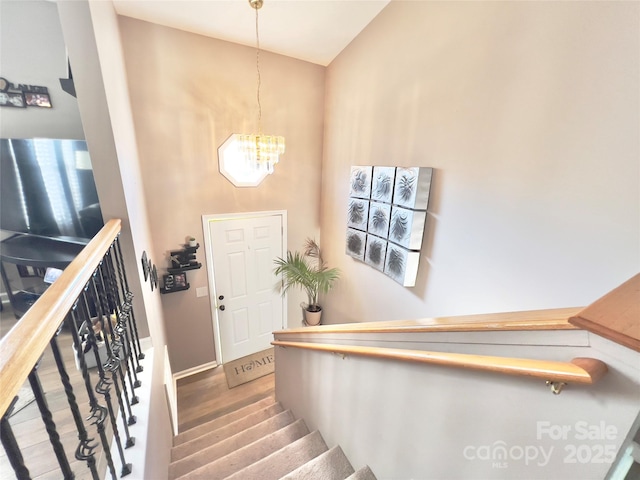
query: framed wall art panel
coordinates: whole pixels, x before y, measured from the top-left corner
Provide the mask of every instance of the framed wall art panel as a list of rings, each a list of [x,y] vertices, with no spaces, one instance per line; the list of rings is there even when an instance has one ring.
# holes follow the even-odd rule
[[[391,243],[388,243],[384,269],[384,273],[398,283],[406,287],[414,287],[416,282],[420,252],[410,251]]]
[[[396,175],[393,198],[393,204],[415,210],[427,210],[433,170],[431,167],[414,167],[404,168],[398,167],[396,170]]]
[[[365,254],[365,263],[382,272],[384,269],[386,252],[387,248],[387,243],[386,239],[380,238],[373,235],[367,235]]]
[[[346,253],[352,257],[357,259],[364,262],[365,249],[366,245],[366,234],[365,232],[350,228],[348,228],[346,238]]]
[[[355,198],[350,198],[349,201],[347,216],[347,226],[358,229],[359,230],[366,231],[367,227],[369,211],[369,201],[367,200]]]
[[[351,166],[350,187],[350,197],[364,198],[369,199],[371,195],[372,172],[373,168],[372,166]]]
[[[374,166],[373,171],[371,195],[371,199],[382,202],[391,203],[393,197],[394,183],[396,167],[390,167]]]
[[[391,211],[388,239],[391,241],[410,250],[420,250],[422,242],[426,219],[426,211],[416,211],[400,207],[393,205]]]
[[[385,203],[375,202],[371,201],[369,208],[369,213],[367,231],[380,237],[387,238],[389,230],[389,225],[391,214],[391,205]]]

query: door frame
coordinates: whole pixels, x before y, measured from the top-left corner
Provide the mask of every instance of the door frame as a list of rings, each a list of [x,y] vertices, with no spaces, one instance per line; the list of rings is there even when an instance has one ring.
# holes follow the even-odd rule
[[[282,248],[281,257],[285,258],[287,250],[287,210],[277,210],[275,211],[266,211],[235,213],[216,214],[202,215],[203,234],[208,281],[209,299],[213,329],[216,362],[218,365],[222,364],[222,351],[220,333],[220,324],[218,315],[217,298],[217,294],[215,290],[215,277],[213,265],[213,259],[212,242],[209,225],[210,223],[224,221],[266,217],[271,216],[281,216],[282,229],[281,233],[282,239]],[[287,294],[282,297],[283,306],[282,310],[283,316],[283,328],[288,328],[288,309]]]

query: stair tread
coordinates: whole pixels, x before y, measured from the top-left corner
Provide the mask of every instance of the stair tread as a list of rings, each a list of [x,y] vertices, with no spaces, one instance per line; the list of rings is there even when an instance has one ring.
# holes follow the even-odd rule
[[[303,420],[296,420],[296,421],[279,430],[216,460],[213,461],[182,476],[177,479],[184,480],[200,479],[205,480],[221,480],[254,463],[300,438],[306,436],[309,432]]]
[[[172,443],[176,446],[224,426],[246,416],[254,412],[267,407],[273,404],[277,403],[273,396],[269,396],[254,403],[241,408],[222,416],[187,430],[179,433],[174,438]]]
[[[342,450],[340,446],[336,446],[316,457],[280,479],[282,480],[300,480],[311,479],[334,480],[343,480],[354,473],[354,469]]]
[[[375,476],[371,470],[369,466],[364,466],[348,477],[344,480],[377,480]]]
[[[278,480],[307,462],[315,458],[327,450],[326,444],[317,430],[287,445],[273,453],[229,476],[224,480]]]
[[[201,449],[206,448],[222,441],[275,416],[283,411],[283,407],[279,403],[275,403],[267,407],[253,412],[228,424],[199,436],[184,442],[176,446],[171,449],[171,461],[177,461]]]
[[[198,445],[193,445],[195,449],[192,453],[174,461],[169,466],[169,478],[174,479],[191,471],[201,467],[214,460],[218,459],[254,442],[265,436],[275,432],[294,422],[295,419],[290,410],[279,413],[265,420],[234,435],[214,444],[202,447]],[[188,445],[192,442],[190,442],[182,445]]]

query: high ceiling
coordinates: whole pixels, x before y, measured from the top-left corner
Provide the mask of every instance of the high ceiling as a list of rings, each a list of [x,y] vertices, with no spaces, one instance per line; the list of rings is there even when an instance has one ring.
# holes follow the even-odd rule
[[[340,53],[391,0],[265,0],[264,5],[259,11],[259,25],[260,45],[262,49],[326,66]],[[255,11],[246,0],[113,0],[117,14],[249,46],[256,46],[256,32]]]

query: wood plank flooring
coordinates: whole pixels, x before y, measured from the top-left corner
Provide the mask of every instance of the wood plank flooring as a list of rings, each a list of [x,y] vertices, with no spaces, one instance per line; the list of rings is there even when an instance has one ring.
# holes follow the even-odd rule
[[[214,419],[267,397],[275,395],[275,386],[273,373],[230,389],[228,388],[225,375],[222,366],[218,367],[178,380],[177,385],[178,409],[178,423],[179,433],[198,425]]]

